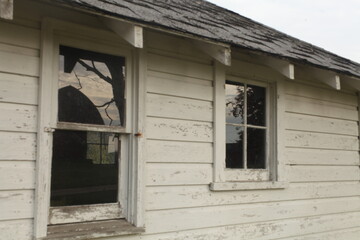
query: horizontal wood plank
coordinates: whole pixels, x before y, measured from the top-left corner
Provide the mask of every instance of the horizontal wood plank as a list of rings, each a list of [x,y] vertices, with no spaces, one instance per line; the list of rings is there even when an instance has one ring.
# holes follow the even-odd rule
[[[150,162],[184,163],[213,163],[213,149],[211,143],[201,143],[187,142],[171,141],[167,141],[147,140],[147,162],[152,163]]]
[[[264,204],[254,204],[227,206],[208,207],[200,208],[153,211],[147,212],[146,216],[147,220],[147,233],[155,233],[186,230],[204,228],[216,227],[246,223],[261,222],[293,218],[309,217],[327,214],[332,214],[348,212],[356,212],[360,211],[360,197],[343,198],[318,200],[309,200],[293,202],[270,203]]]
[[[285,158],[288,164],[294,164],[294,165],[298,164],[321,165],[359,165],[359,153],[356,151],[347,151],[335,150],[313,149],[286,148],[285,153]]]
[[[27,133],[5,132],[0,132],[0,144],[1,148],[0,155],[0,160],[35,160],[36,150],[36,134],[32,133]]]
[[[191,208],[211,206],[229,205],[266,202],[289,201],[295,201],[303,199],[329,198],[355,196],[360,196],[360,184],[357,182],[336,182],[322,183],[296,183],[290,184],[287,188],[280,190],[263,190],[216,192],[210,191],[209,186],[208,185],[198,186],[160,186],[147,188],[147,210],[157,210],[181,208]]]
[[[170,118],[184,119],[189,120],[207,121],[211,122],[213,118],[212,107],[212,103],[203,101],[196,100],[177,97],[166,96],[154,94],[147,94],[147,115],[150,116]]]
[[[37,132],[37,107],[35,106],[15,104],[4,103],[0,103],[0,122],[2,123],[0,126],[0,130],[6,131],[29,132]]]
[[[33,240],[33,220],[31,219],[21,219],[23,220],[7,221],[0,221],[0,234],[2,239],[11,240]]]
[[[213,97],[213,86],[205,86],[200,84],[189,82],[175,80],[162,78],[158,77],[154,77],[150,75],[148,78],[148,84],[147,91],[151,93],[157,93],[159,94],[190,98],[201,100],[212,101]]]
[[[307,235],[306,236],[302,236],[286,238],[282,238],[280,239],[293,240],[317,240],[321,239],[332,240],[346,239],[347,240],[358,240],[360,236],[360,227],[352,227],[354,228],[343,229],[345,230],[333,231],[335,230],[324,233]]]
[[[212,180],[212,169],[211,164],[147,164],[147,179],[146,184],[149,186],[174,185],[184,185],[205,184],[209,184]]]
[[[39,57],[30,56],[12,53],[2,51],[1,53],[0,51],[0,72],[10,73],[15,74],[19,74],[29,76],[38,77],[39,75],[40,62]]]
[[[289,181],[294,182],[306,182],[327,181],[360,181],[360,171],[359,166],[293,166],[290,168]]]
[[[334,118],[349,120],[356,121],[358,120],[358,112],[356,108],[357,107],[341,104],[328,102],[320,100],[316,100],[307,98],[286,95],[286,99],[285,110],[288,112],[318,116]]]
[[[35,29],[14,24],[7,22],[0,21],[0,28],[2,32],[0,36],[0,42],[9,44],[36,49],[40,49],[40,30]]]
[[[337,103],[353,106],[357,107],[357,99],[356,95],[352,94],[345,93],[330,89],[326,89],[303,84],[303,83],[291,81],[286,81],[284,86],[286,94],[297,96],[321,100],[321,101],[325,101]]]
[[[291,131],[287,131],[285,135],[286,139],[285,143],[287,147],[310,148],[328,149],[341,150],[351,150],[356,151],[359,149],[359,145],[357,137],[353,136],[334,135],[330,134],[316,133],[307,132]]]
[[[212,142],[213,138],[213,128],[211,123],[181,120],[167,119],[147,117],[147,138],[151,139],[164,140],[192,141],[199,142]]]
[[[4,102],[19,103],[36,105],[38,101],[38,78],[34,77],[29,77],[12,74],[0,73],[0,102]]]
[[[307,131],[327,133],[342,134],[347,135],[358,136],[358,125],[356,121],[341,120],[337,119],[328,118],[299,114],[287,113],[285,120],[286,125],[285,128],[289,130]]]
[[[1,221],[8,220],[24,219],[29,218],[33,218],[34,216],[33,210],[34,210],[34,190],[20,190],[18,191],[0,191],[0,202],[1,210],[0,219]],[[1,167],[1,161],[0,163],[0,169]]]
[[[213,70],[211,65],[203,64],[197,62],[193,62],[188,60],[177,59],[172,57],[163,56],[155,54],[148,54],[147,59],[148,57],[148,69],[155,71],[168,73],[201,79],[208,80],[213,80]]]
[[[0,161],[0,190],[12,190],[31,189],[35,189],[35,162],[31,161]]]

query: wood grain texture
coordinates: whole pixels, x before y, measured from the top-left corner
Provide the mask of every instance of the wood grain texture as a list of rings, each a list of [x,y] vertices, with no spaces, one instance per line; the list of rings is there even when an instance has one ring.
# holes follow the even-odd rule
[[[39,57],[30,56],[26,55],[2,51],[1,53],[0,51],[0,72],[10,73],[15,74],[19,74],[28,76],[37,77],[39,76],[39,67],[40,69],[39,61]]]
[[[156,93],[160,94],[187,98],[191,98],[201,100],[212,101],[213,97],[213,90],[212,86],[204,86],[203,84],[199,84],[191,79],[185,79],[185,81],[174,80],[170,77],[166,76],[166,78],[151,75],[148,76],[148,86],[147,91],[151,93]]]
[[[25,132],[31,132],[36,133],[37,129],[37,106],[22,105],[18,104],[0,103],[0,122],[2,123],[0,126],[0,130],[6,131]]]
[[[12,190],[31,189],[35,189],[35,162],[31,161],[0,161],[0,190]]]
[[[148,163],[154,162],[175,163],[213,163],[212,144],[210,143],[202,143],[188,142],[170,141],[148,140],[147,143],[147,154],[146,158]]]
[[[211,123],[203,122],[170,119],[152,118],[149,117],[147,121],[147,138],[151,139],[164,140],[190,141],[199,142],[212,142],[213,138],[213,129]]]
[[[34,190],[18,190],[16,191],[0,191],[0,202],[1,208],[0,221],[8,220],[25,219],[29,219],[34,217],[33,207],[34,205]],[[1,169],[1,162],[0,167]]]
[[[147,186],[172,185],[188,185],[205,184],[209,184],[212,180],[212,169],[210,164],[148,164],[147,169]]]
[[[31,219],[20,219],[22,220],[6,221],[0,221],[0,235],[2,239],[11,240],[33,240],[33,220]]]
[[[0,160],[35,160],[36,148],[36,134],[32,133],[25,133],[5,132],[0,132],[0,145],[2,150],[0,152]]]
[[[172,57],[168,57],[155,54],[148,54],[148,69],[154,71],[161,72],[190,77],[206,80],[212,80],[213,78],[212,73],[212,69],[211,65],[208,65],[195,62],[186,61],[178,59]]]
[[[326,214],[332,214],[350,212],[360,212],[360,197],[349,197],[347,198],[324,199],[316,200],[306,200],[291,202],[240,205],[208,207],[187,209],[180,209],[159,211],[153,211],[147,212],[147,233],[158,233],[163,232],[207,228],[219,226],[234,225],[246,223],[262,222],[293,218],[309,217]]]
[[[301,97],[288,95],[286,98],[286,106],[285,110],[288,112],[294,113],[311,115],[318,116],[348,120],[357,121],[358,117],[356,107],[354,107],[342,104],[327,102],[322,100],[318,100]]]
[[[216,192],[210,191],[208,185],[196,186],[159,186],[147,188],[147,193],[148,199],[146,208],[149,210],[157,210],[183,208],[196,208],[212,206],[238,205],[252,203],[265,203],[285,201],[295,202],[299,200],[312,199],[319,199],[341,197],[359,196],[360,192],[359,183],[355,181],[353,182],[327,182],[305,183],[292,183],[287,188],[280,190],[259,190],[228,192]]]
[[[170,118],[182,119],[204,121],[212,121],[212,103],[210,102],[196,100],[176,97],[167,96],[152,94],[148,94],[147,97],[148,108],[147,109],[147,116]]]
[[[38,101],[38,95],[37,97],[38,89],[38,78],[34,77],[29,77],[16,75],[12,74],[0,73],[0,102],[4,102],[19,103],[27,104],[36,105]]]
[[[22,26],[8,22],[0,21],[0,27],[1,31],[0,38],[0,42],[18,46],[30,48],[35,49],[40,49],[40,31],[37,29]]]

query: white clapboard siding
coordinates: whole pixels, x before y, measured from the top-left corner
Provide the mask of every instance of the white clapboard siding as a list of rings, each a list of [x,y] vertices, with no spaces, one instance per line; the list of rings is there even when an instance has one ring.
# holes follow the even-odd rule
[[[359,145],[357,137],[353,136],[336,135],[330,134],[316,133],[296,131],[287,131],[285,135],[286,139],[285,145],[288,147],[311,148],[342,150],[351,150],[358,151]]]
[[[315,165],[359,165],[359,155],[358,151],[347,151],[335,150],[317,149],[291,148],[287,148],[284,153],[285,153],[285,158],[288,164],[301,164],[306,165],[304,164]]]
[[[31,219],[21,219],[23,220],[5,221],[0,221],[0,235],[1,239],[6,240],[33,240],[33,220]]]
[[[285,84],[285,91],[287,94],[296,96],[305,97],[318,100],[331,102],[343,104],[351,106],[357,106],[357,96],[354,94],[350,94],[330,89],[326,89],[312,86],[297,82],[290,81],[286,81]]]
[[[190,185],[209,184],[212,180],[212,164],[147,164],[147,180],[146,182],[148,186],[171,185]]]
[[[227,70],[226,75],[229,76],[233,76],[242,77],[248,79],[268,80],[272,81],[275,79],[280,79],[284,78],[281,74],[274,70],[268,67],[261,65],[245,61],[246,57],[244,55],[241,60],[235,59],[233,57],[231,67]]]
[[[318,240],[322,239],[327,240],[358,240],[360,237],[360,227],[356,227],[350,228],[338,231],[330,231],[325,233],[306,235],[307,236],[302,236],[287,238],[281,238],[281,240]],[[276,240],[280,240],[280,237],[279,239]]]
[[[147,138],[151,139],[166,140],[190,141],[205,142],[212,142],[213,138],[213,129],[212,124],[213,123],[182,120],[168,119],[157,118],[147,117]]]
[[[37,94],[38,92],[38,78],[34,77],[21,76],[17,75],[10,74],[0,73],[0,102],[6,102],[19,103],[35,105],[37,104],[38,98]]]
[[[200,84],[194,81],[182,81],[164,78],[156,76],[148,75],[148,82],[147,91],[151,93],[155,93],[174,96],[190,98],[209,101],[213,100],[213,87],[211,86]]]
[[[341,229],[345,226],[352,228],[358,226],[358,220],[360,216],[360,212],[356,212],[352,213],[346,213],[300,218],[255,223],[208,228],[184,231],[180,231],[167,233],[142,236],[128,236],[125,240],[195,240],[237,240],[241,239],[248,240],[267,240],[277,238],[287,237],[297,235],[311,234],[319,232],[330,231]],[[340,221],[342,224],[338,225]]]
[[[191,120],[208,121],[212,121],[212,103],[210,102],[191,99],[183,99],[185,98],[167,96],[154,94],[148,94],[147,99],[147,115],[150,116],[170,118],[186,119]]]
[[[9,220],[31,218],[33,217],[34,191],[32,190],[19,190],[15,191],[0,191],[0,204],[1,208],[0,221]],[[1,161],[0,164],[1,167]]]
[[[26,133],[6,132],[0,132],[0,144],[1,148],[0,155],[0,160],[35,160],[36,144],[36,134],[32,133]]]
[[[343,198],[316,200],[307,200],[277,203],[237,205],[231,206],[224,206],[169,210],[157,211],[148,211],[146,215],[147,229],[147,233],[154,233],[176,231],[189,229],[197,229],[201,228],[241,224],[246,223],[262,222],[275,220],[315,216],[318,215],[360,211],[360,197],[350,197],[348,198]]]
[[[288,95],[286,98],[285,110],[288,112],[295,113],[326,117],[342,119],[349,120],[358,121],[358,112],[356,107],[346,105],[342,104],[334,103],[318,100]]]
[[[35,161],[0,161],[0,189],[3,190],[31,189],[34,189],[35,185]]]
[[[292,182],[306,182],[327,181],[360,181],[360,173],[359,166],[297,166],[295,165],[290,168],[289,180]]]
[[[147,188],[147,210],[156,210],[182,208],[191,208],[209,206],[231,205],[253,203],[267,202],[288,201],[306,199],[326,198],[341,197],[360,196],[359,182],[320,182],[318,183],[296,183],[290,184],[288,188],[277,190],[263,190],[241,191],[216,192],[210,191],[208,185],[198,186],[174,186],[152,187]]]
[[[29,76],[33,76],[38,77],[39,75],[39,57],[30,56],[21,54],[12,53],[1,51],[0,52],[0,72],[19,74]]]
[[[191,142],[167,141],[149,140],[147,142],[147,162],[151,162],[186,163],[212,163],[213,161],[212,143],[207,143],[197,142],[199,143]]]
[[[11,45],[2,43],[0,41],[0,52],[4,52],[13,53],[17,54],[30,56],[39,57],[40,53],[38,49],[34,49],[30,48],[15,46]]]
[[[40,47],[40,30],[13,24],[11,23],[0,21],[0,32],[1,30],[0,38],[0,42],[3,43],[7,43],[13,45],[31,48],[35,49],[39,49]]]
[[[352,121],[321,117],[306,115],[301,114],[287,113],[284,121],[286,124],[285,128],[289,130],[296,130],[307,131],[327,133],[342,134],[347,135],[358,136],[358,125],[357,121]]]
[[[213,76],[212,65],[204,64],[196,62],[192,62],[188,60],[186,61],[172,57],[157,55],[159,54],[153,54],[149,53],[147,57],[148,57],[148,69],[154,71],[167,73],[185,76],[190,77],[207,80],[212,80]]]
[[[15,104],[5,103],[0,103],[0,130],[6,131],[29,132],[36,132],[37,122],[37,107],[35,106]]]
[[[197,60],[204,59],[206,55],[203,54],[195,45],[191,43],[191,41],[185,39],[181,39],[176,36],[166,35],[155,32],[148,31],[146,36],[147,40],[147,48],[151,51],[155,50],[159,50],[170,53],[175,54],[178,56],[188,56],[192,57]]]

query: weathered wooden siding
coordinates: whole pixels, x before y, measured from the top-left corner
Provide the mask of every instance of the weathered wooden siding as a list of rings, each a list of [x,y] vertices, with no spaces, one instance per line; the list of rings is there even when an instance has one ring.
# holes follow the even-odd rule
[[[310,82],[306,79],[295,81],[286,81],[284,85],[286,102],[284,115],[285,143],[285,158],[288,166],[290,186],[283,190],[264,190],[225,192],[211,192],[208,187],[213,175],[212,163],[213,120],[211,112],[213,104],[212,92],[213,70],[211,63],[187,41],[159,34],[148,33],[148,43],[147,145],[149,154],[147,160],[146,218],[148,239],[324,239],[330,236],[334,239],[357,239],[359,236],[360,204],[358,141],[358,123],[357,98],[354,93],[334,91],[319,83]],[[274,80],[283,78],[270,69],[250,61],[233,60],[233,67],[226,70],[228,75],[253,79]]]
[[[146,142],[147,146],[146,181],[146,233],[141,236],[123,236],[115,239],[138,240],[190,240],[286,239],[293,240],[328,239],[332,240],[339,239],[356,240],[360,238],[360,179],[358,146],[358,103],[355,94],[345,91],[337,92],[299,74],[296,81],[285,81],[284,85],[286,102],[284,118],[285,140],[285,156],[290,184],[285,190],[255,190],[249,191],[215,192],[209,190],[209,184],[213,178],[213,143],[214,139],[213,124],[213,62],[193,46],[190,41],[177,37],[146,31],[147,59],[147,81]],[[40,37],[39,25],[43,8],[34,7],[32,15],[10,22],[0,21],[0,207],[0,239],[32,240],[33,228],[34,190],[35,171]],[[228,76],[238,76],[253,79],[282,79],[282,77],[267,67],[252,62],[246,54],[233,60],[233,66],[227,69]],[[54,14],[57,18],[74,20],[81,24],[95,25],[100,23],[92,18],[82,18],[65,10],[59,12],[49,9],[49,15]]]
[[[0,221],[0,238],[10,240],[20,239],[24,240],[28,239],[32,239],[34,210],[35,165],[37,121],[38,87],[39,72],[40,30],[35,26],[26,26],[21,21],[10,22],[0,21],[0,144],[1,148],[0,153],[0,204],[1,208]]]

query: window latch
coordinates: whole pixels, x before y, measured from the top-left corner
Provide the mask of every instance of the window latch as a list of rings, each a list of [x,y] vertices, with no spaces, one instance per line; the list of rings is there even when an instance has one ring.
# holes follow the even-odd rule
[[[55,129],[50,127],[45,127],[44,130],[44,132],[52,133],[55,132]]]

